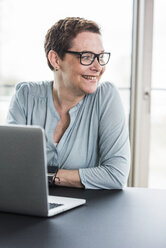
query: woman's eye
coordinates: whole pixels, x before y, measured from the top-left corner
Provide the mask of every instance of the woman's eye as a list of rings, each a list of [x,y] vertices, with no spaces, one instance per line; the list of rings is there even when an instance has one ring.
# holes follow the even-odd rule
[[[82,54],[82,59],[85,60],[92,60],[93,57],[92,54],[88,53],[84,54]]]
[[[86,60],[90,60],[91,58],[91,56],[82,56],[82,59]]]
[[[104,54],[100,54],[100,59],[104,59],[105,55],[104,57]]]

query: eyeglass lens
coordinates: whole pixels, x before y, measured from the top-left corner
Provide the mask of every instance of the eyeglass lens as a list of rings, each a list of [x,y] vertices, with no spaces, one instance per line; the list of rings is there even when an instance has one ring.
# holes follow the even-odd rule
[[[88,52],[87,53],[83,53],[81,57],[81,63],[85,65],[89,65],[93,62],[95,58],[95,54]],[[98,60],[100,65],[104,65],[108,63],[109,58],[109,54],[106,53],[102,53],[97,56],[98,58]]]

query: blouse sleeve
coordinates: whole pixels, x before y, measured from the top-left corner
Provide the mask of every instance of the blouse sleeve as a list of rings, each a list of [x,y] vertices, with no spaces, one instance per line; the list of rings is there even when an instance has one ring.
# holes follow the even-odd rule
[[[19,124],[26,125],[26,110],[25,108],[27,104],[26,105],[27,97],[27,89],[26,84],[22,83],[21,83],[16,86],[16,90],[15,93],[12,98],[10,104],[7,116],[6,123],[11,124]]]
[[[99,95],[100,116],[99,119],[99,156],[100,162],[98,166],[91,168],[87,168],[79,169],[80,178],[82,183],[84,184],[85,188],[96,189],[122,189],[126,185],[128,177],[130,165],[130,151],[128,131],[124,111],[121,100],[119,95],[118,90],[109,83],[107,83],[101,87]]]

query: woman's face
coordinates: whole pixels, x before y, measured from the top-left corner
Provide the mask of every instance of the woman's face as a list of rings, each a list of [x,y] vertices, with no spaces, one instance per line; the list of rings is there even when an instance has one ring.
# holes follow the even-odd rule
[[[96,57],[94,61],[91,65],[85,66],[81,64],[80,65],[80,60],[79,56],[73,54],[69,54],[67,52],[63,60],[60,60],[60,78],[61,84],[73,94],[73,92],[75,96],[83,96],[86,94],[90,94],[95,92],[99,81],[101,77],[105,70],[105,66],[101,66],[98,62]],[[68,50],[78,52],[89,51],[98,54],[104,51],[104,49],[102,43],[101,36],[98,34],[90,32],[81,32],[74,38],[72,42],[72,47]]]

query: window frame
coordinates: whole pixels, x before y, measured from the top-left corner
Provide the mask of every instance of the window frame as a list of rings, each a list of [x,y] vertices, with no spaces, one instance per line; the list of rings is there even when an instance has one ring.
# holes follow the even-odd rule
[[[128,183],[129,186],[142,187],[148,187],[149,159],[150,137],[150,121],[151,87],[152,63],[153,23],[153,16],[154,0],[134,0],[133,9],[133,24],[132,51],[131,74],[131,91],[130,108],[131,106],[130,115],[130,123],[129,127],[131,147],[131,169],[129,178]]]

